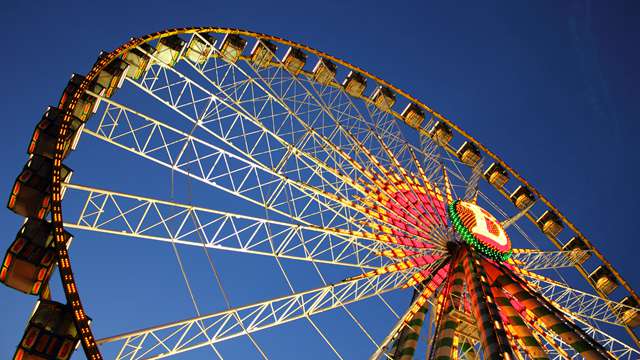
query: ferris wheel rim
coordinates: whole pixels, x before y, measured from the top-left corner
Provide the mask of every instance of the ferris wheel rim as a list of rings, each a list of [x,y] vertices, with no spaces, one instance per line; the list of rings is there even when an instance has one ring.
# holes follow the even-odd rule
[[[164,30],[140,37],[134,38],[102,57],[90,70],[82,83],[73,95],[73,99],[67,108],[67,115],[75,109],[77,98],[88,89],[88,84],[93,81],[99,72],[113,60],[125,52],[142,44],[166,36],[183,34],[206,33],[231,34],[242,35],[262,40],[270,40],[307,51],[319,57],[328,59],[337,63],[348,69],[358,72],[373,80],[380,85],[384,85],[411,102],[416,104],[436,118],[452,128],[469,141],[475,145],[525,186],[565,223],[575,234],[581,238],[599,259],[605,265],[610,269],[623,286],[636,301],[640,302],[640,298],[614,267],[609,263],[595,246],[545,197],[533,186],[499,157],[453,122],[419,100],[401,89],[359,67],[341,59],[303,44],[275,36],[235,28],[213,27],[191,27]],[[56,247],[59,259],[58,266],[63,283],[63,287],[67,300],[74,309],[74,319],[82,336],[82,344],[88,357],[95,359],[101,358],[100,351],[97,346],[90,327],[75,284],[69,256],[64,245],[64,230],[61,192],[63,184],[59,175],[62,168],[63,152],[63,138],[67,129],[66,125],[70,120],[70,116],[66,115],[58,136],[53,168],[51,214]],[[556,247],[561,248],[560,242],[554,236],[546,236]],[[414,129],[421,135],[430,136],[427,129],[420,127]],[[580,266],[576,265],[583,277],[589,281],[587,274]],[[600,296],[607,297],[596,289]]]

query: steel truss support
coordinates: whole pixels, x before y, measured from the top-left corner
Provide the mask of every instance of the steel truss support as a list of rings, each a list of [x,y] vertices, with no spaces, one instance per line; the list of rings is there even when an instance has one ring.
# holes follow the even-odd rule
[[[273,113],[273,105],[282,106],[281,102],[273,101],[273,95],[267,92],[254,81],[243,73],[235,70],[235,64],[216,65],[214,69],[225,69],[223,77],[217,76],[215,80],[207,78],[214,89],[207,89],[176,69],[157,62],[139,82],[134,82],[138,87],[194,124],[238,151],[267,172],[277,167],[273,164],[273,159],[287,158],[291,153],[296,160],[296,166],[285,173],[272,172],[271,176],[281,178],[290,185],[297,183],[303,194],[314,187],[314,180],[322,179],[322,185],[347,183],[341,173],[329,167],[313,155],[316,151],[297,148],[298,142],[294,137],[300,134],[314,131],[312,127],[302,122],[305,128],[295,125],[300,130],[291,134],[294,139],[286,139],[265,125],[261,118],[274,121],[278,118],[284,118],[287,124],[294,126],[290,118],[293,113],[290,108],[279,109],[278,116]],[[237,140],[246,144],[241,147],[231,141],[226,131],[216,131],[215,127],[228,128],[237,131],[241,128],[243,133],[259,134],[253,142],[247,145],[247,139],[241,135]],[[328,140],[311,138],[319,142],[317,146],[326,151]],[[197,110],[197,104],[207,103],[204,111],[191,111],[191,107]],[[300,174],[310,171],[315,175],[305,179],[299,179]],[[221,113],[228,117],[227,122],[220,119],[212,119],[213,114],[219,118]],[[221,84],[220,81],[230,81],[228,75],[233,72],[231,83]],[[323,191],[315,191],[321,197],[328,195]],[[263,153],[255,153],[264,147],[268,149]],[[342,202],[338,207],[349,206]],[[277,187],[276,194],[283,190]],[[333,156],[341,153],[333,151]],[[208,127],[204,125],[213,121]],[[220,61],[214,57],[212,61]],[[268,160],[263,158],[267,155]]]
[[[335,178],[318,182],[314,173],[303,172],[309,177],[296,182],[284,174],[279,173],[255,160],[253,155],[245,153],[239,156],[232,151],[212,144],[192,134],[170,126],[163,122],[140,113],[135,110],[105,99],[107,106],[102,120],[96,129],[85,128],[85,132],[95,137],[182,174],[289,218],[302,223],[307,223],[315,217],[322,215],[327,219],[325,226],[343,224],[348,221],[341,213],[346,213],[344,204],[336,203],[330,198],[332,194],[322,189],[338,182]],[[289,209],[289,200],[295,201],[293,211]]]
[[[514,252],[510,260],[521,269],[532,271],[539,270],[565,268],[574,266],[585,256],[591,252],[589,251],[580,250],[564,251],[535,251],[520,249],[514,249]]]
[[[133,332],[99,340],[99,344],[118,342],[123,345],[116,359],[128,359],[161,358],[192,350],[230,339],[277,326],[395,290],[411,277],[412,272],[398,272],[369,278],[350,280],[250,305]]]
[[[536,291],[539,294],[564,311],[578,318],[585,319],[590,319],[610,324],[621,326],[626,326],[621,315],[628,310],[640,312],[640,309],[631,307],[627,305],[575,289],[563,283],[551,280],[536,274],[524,274],[520,275],[529,281]]]
[[[334,164],[339,165],[339,170],[347,175],[348,179],[363,176],[374,184],[361,162],[356,162],[355,158],[364,159],[365,163],[379,165],[378,157],[388,152],[386,145],[371,129],[375,126],[358,112],[357,108],[346,95],[344,101],[339,102],[351,110],[336,111],[322,99],[320,93],[313,94],[312,90],[296,77],[287,72],[285,66],[273,67],[262,70],[256,68],[247,62],[254,76],[249,75],[238,63],[229,64],[228,70],[234,73],[234,80],[240,83],[245,93],[258,94],[260,99],[269,98],[268,104],[282,109],[290,121],[297,120],[297,125],[303,128],[305,133],[310,133],[315,151],[309,151],[305,156],[310,157],[317,152],[325,153],[333,159]],[[213,58],[201,65],[190,63],[205,79],[219,91],[217,95],[232,103],[256,123],[262,123],[260,117],[264,116],[265,107],[252,105],[252,101],[242,101],[233,97],[234,92],[223,88],[212,78],[213,73],[218,77],[219,66],[211,66],[207,63],[215,63],[217,59]],[[340,122],[346,112],[359,119],[354,123],[366,127],[369,134],[364,138],[355,136],[361,132],[354,128],[348,129]],[[321,121],[323,117],[333,123],[328,126],[322,122],[323,127],[334,128],[326,137],[323,129],[314,129],[318,124],[309,123],[302,115],[315,114],[312,121]],[[361,141],[377,139],[376,149],[385,149],[385,153],[375,156]],[[304,149],[290,147],[285,157],[291,155],[298,156]],[[401,166],[391,154],[387,166],[395,166],[399,173]],[[314,157],[313,162],[325,165]],[[340,139],[337,145],[332,141]],[[339,95],[345,95],[340,91],[336,91]],[[378,170],[384,169],[377,165]],[[408,211],[407,216],[413,216]],[[328,170],[336,175],[335,171]],[[334,140],[327,137],[332,136]]]
[[[195,246],[299,260],[355,267],[365,269],[373,269],[391,262],[387,259],[376,254],[387,246],[366,237],[346,236],[344,231],[308,225],[300,225],[225,212],[201,207],[154,199],[74,184],[65,184],[68,190],[67,201],[74,201],[77,197],[82,205],[82,211],[75,217],[67,215],[69,222],[65,223],[65,228],[93,231],[128,237],[168,242],[185,245]]]
[[[229,150],[209,143],[191,134],[180,130],[108,99],[103,100],[107,104],[102,120],[96,130],[85,129],[86,133],[187,176],[243,199],[300,223],[309,224],[315,219],[323,219],[323,226],[351,226],[362,230],[362,225],[353,219],[375,222],[379,219],[362,206],[333,192],[334,183],[343,185],[347,183],[327,171],[309,174],[308,170],[297,169],[297,181],[288,173],[279,173],[259,162],[249,153],[243,153],[240,157]],[[289,208],[293,202],[293,209]]]

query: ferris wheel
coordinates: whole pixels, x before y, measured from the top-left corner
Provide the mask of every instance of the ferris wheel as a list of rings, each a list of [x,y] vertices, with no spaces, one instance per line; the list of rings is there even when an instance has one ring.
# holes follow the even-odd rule
[[[68,359],[80,344],[88,359],[155,359],[199,352],[199,358],[239,358],[222,348],[224,343],[244,338],[257,358],[275,358],[260,335],[304,321],[306,332],[294,335],[318,341],[331,357],[383,359],[640,359],[638,295],[595,246],[602,240],[589,241],[554,205],[506,163],[454,123],[404,91],[347,62],[304,45],[273,36],[228,28],[181,28],[135,38],[111,52],[102,53],[87,75],[72,75],[57,105],[47,108],[28,145],[29,158],[12,188],[7,207],[25,219],[3,260],[0,281],[38,300],[15,352],[14,359]],[[161,311],[141,320],[92,313],[92,302],[80,296],[103,286],[86,280],[75,264],[83,258],[74,249],[98,237],[108,246],[128,249],[146,262],[152,262],[154,248],[170,249],[181,285],[192,306],[186,311]],[[206,276],[206,285],[217,290],[218,308],[211,309],[194,284]],[[334,337],[337,323],[349,323],[358,342]],[[260,284],[243,293],[240,306],[231,300],[242,281]],[[101,323],[116,322],[123,331],[106,334]],[[169,301],[179,296],[169,292],[149,301]],[[105,290],[101,297],[115,297],[113,290]],[[57,268],[62,283],[51,278]]]

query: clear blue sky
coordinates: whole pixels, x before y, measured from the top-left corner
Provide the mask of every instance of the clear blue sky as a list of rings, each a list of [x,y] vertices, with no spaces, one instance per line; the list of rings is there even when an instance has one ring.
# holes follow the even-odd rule
[[[101,49],[113,49],[127,39],[170,27],[201,26],[235,27],[276,35],[315,47],[357,65],[403,89],[450,118],[499,155],[539,189],[583,231],[637,290],[640,284],[636,258],[640,247],[635,226],[640,198],[637,189],[640,164],[638,147],[640,82],[640,51],[637,45],[640,34],[640,5],[633,1],[448,2],[407,1],[277,2],[255,1],[156,1],[147,5],[140,1],[82,2],[8,2],[3,5],[0,20],[4,27],[0,40],[4,50],[0,58],[1,140],[5,160],[0,165],[0,187],[6,200],[12,183],[26,159],[27,142],[45,106],[56,102],[71,72],[87,72]],[[0,318],[5,319],[0,330],[0,358],[10,357],[20,336],[34,300],[0,286]],[[105,287],[99,300],[126,306],[106,265],[79,274],[86,287]],[[1,248],[3,252],[13,238],[21,220],[7,210],[0,213]],[[100,255],[114,254],[123,265],[135,256],[119,256],[107,240],[100,247]],[[163,289],[162,276],[143,272],[158,289]],[[150,310],[139,303],[132,312]],[[158,266],[142,259],[144,268]],[[123,316],[115,311],[100,316]]]

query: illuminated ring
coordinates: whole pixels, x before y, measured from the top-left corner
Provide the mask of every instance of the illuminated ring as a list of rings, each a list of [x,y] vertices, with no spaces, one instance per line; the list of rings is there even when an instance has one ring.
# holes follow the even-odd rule
[[[484,255],[496,261],[506,261],[512,254],[512,250],[502,251],[494,246],[478,238],[468,226],[464,224],[464,222],[461,218],[456,208],[460,201],[459,199],[448,205],[447,210],[449,217],[454,228],[463,240],[473,248]]]

